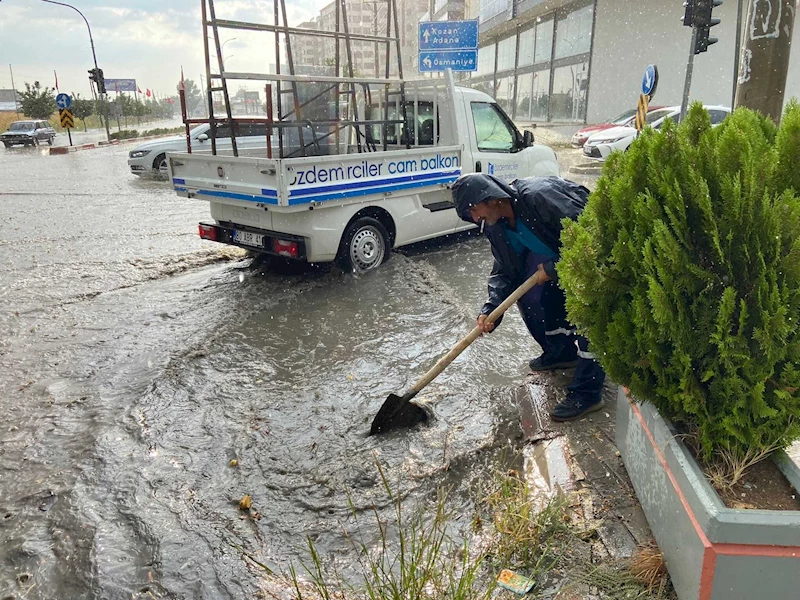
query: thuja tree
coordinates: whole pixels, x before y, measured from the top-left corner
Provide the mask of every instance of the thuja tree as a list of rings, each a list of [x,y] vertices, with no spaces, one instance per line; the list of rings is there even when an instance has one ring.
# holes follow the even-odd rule
[[[668,121],[659,132],[646,130],[625,154],[612,155],[581,219],[566,224],[559,270],[571,319],[585,331],[604,368],[614,380],[627,386],[637,399],[651,401],[663,415],[695,434],[702,458],[748,461],[757,453],[788,444],[800,437],[800,138],[800,105],[791,102],[778,129],[772,122],[747,109],[738,109],[717,128],[712,128],[707,112],[697,103],[679,127]]]

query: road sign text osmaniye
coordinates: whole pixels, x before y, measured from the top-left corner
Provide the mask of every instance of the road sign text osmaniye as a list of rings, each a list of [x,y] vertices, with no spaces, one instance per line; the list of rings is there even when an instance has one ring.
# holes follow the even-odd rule
[[[459,51],[445,51],[421,52],[419,56],[419,72],[430,72],[443,71],[449,68],[454,71],[473,71],[477,70],[477,50],[463,50]]]

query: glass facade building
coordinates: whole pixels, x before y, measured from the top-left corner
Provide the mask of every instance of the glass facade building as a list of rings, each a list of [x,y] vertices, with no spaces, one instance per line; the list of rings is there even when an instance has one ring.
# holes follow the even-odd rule
[[[480,0],[478,11],[481,38],[478,59],[478,70],[469,77],[469,85],[492,95],[510,116],[517,121],[539,121],[573,123],[581,123],[586,120],[590,63],[595,22],[596,0],[578,0],[547,12],[537,14],[536,8],[522,12],[526,0]]]

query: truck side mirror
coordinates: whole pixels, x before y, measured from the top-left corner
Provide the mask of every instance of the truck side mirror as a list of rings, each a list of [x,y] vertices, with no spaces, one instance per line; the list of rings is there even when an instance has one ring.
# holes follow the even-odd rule
[[[197,140],[200,142],[204,142],[208,140],[209,139],[207,134],[205,133],[201,133],[203,134],[198,135]]]
[[[529,130],[525,130],[523,134],[523,144],[525,148],[533,146],[534,142],[534,137],[533,132]]]

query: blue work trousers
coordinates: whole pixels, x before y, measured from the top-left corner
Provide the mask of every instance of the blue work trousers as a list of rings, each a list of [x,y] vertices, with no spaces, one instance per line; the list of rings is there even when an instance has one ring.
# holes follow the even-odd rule
[[[605,373],[600,365],[589,351],[588,341],[584,336],[578,335],[574,326],[568,322],[566,308],[566,299],[563,291],[551,280],[542,285],[535,286],[520,299],[517,304],[524,322],[532,336],[541,347],[546,355],[554,357],[559,362],[577,360],[578,364],[572,381],[568,387],[570,393],[597,399],[601,396]],[[549,258],[531,253],[526,262],[526,278],[533,275],[541,263],[545,262]]]

